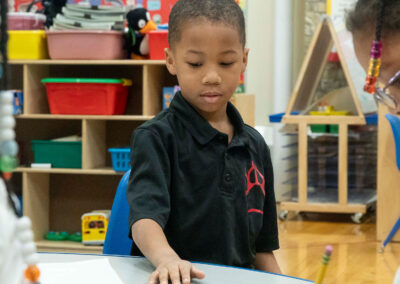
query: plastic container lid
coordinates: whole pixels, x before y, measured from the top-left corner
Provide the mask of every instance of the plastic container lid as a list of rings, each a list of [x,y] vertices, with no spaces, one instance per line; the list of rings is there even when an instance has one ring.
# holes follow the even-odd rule
[[[130,86],[132,85],[132,81],[127,79],[107,79],[101,78],[103,79],[87,78],[46,78],[41,80],[42,83],[83,83],[112,84],[122,84],[125,86]]]
[[[6,14],[8,15],[6,16],[11,17],[21,17],[33,19],[38,20],[46,21],[46,16],[43,14],[34,13],[22,12],[10,12]]]
[[[46,34],[51,35],[83,35],[87,34],[92,35],[118,35],[123,36],[124,33],[122,31],[108,30],[99,30],[95,29],[91,30],[83,29],[85,30],[46,30]]]

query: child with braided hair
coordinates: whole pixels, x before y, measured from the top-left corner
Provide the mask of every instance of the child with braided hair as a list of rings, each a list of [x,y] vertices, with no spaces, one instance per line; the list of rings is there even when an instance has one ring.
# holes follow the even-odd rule
[[[360,63],[367,72],[367,76],[366,83],[364,87],[365,91],[374,95],[377,101],[387,106],[392,113],[400,114],[400,0],[359,0],[356,5],[354,10],[349,13],[347,20],[347,28],[353,34],[354,46],[357,57]],[[395,277],[393,284],[400,284],[400,267]],[[369,55],[368,44],[372,41],[372,48]],[[376,83],[383,85],[376,88]],[[377,19],[372,22],[371,19]]]
[[[395,113],[400,113],[400,0],[359,0],[356,5],[353,11],[348,14],[347,21],[347,29],[353,33],[355,52],[360,63],[367,72],[366,83],[364,87],[365,91],[374,95],[377,101],[388,106],[391,111]],[[372,49],[370,46],[372,41]]]

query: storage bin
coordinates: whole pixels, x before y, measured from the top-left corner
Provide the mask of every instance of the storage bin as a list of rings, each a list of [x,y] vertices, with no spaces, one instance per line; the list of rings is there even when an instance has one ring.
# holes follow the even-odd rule
[[[149,59],[154,60],[165,60],[165,54],[164,50],[169,47],[168,40],[168,31],[162,30],[158,30],[154,31],[149,32]]]
[[[320,124],[311,124],[310,127],[312,132],[315,133],[324,133],[328,132],[328,125]]]
[[[41,80],[46,86],[49,105],[51,114],[65,114],[88,115],[116,115],[124,113],[126,106],[128,91],[128,87],[133,83],[129,80],[123,79],[89,79],[67,78],[62,78],[54,79],[49,78]]]
[[[82,168],[82,141],[63,141],[41,140],[32,140],[31,144],[34,156],[34,163],[50,163],[52,166],[52,168]]]
[[[9,35],[8,48],[8,53],[9,59],[47,59],[48,55],[45,31],[41,30],[35,31],[8,31]]]
[[[44,28],[44,24],[46,20],[46,16],[42,14],[33,13],[17,12],[10,12],[7,19],[8,25],[8,30],[43,30]]]
[[[59,31],[46,31],[48,39],[48,45],[50,57],[52,59],[66,59],[83,60],[87,59],[94,60],[106,60],[121,59],[125,58],[123,33],[118,31],[88,30],[63,30]]]
[[[112,165],[114,170],[120,172],[125,172],[129,170],[130,168],[130,148],[126,147],[127,148],[111,148],[107,150],[111,153],[112,163]]]

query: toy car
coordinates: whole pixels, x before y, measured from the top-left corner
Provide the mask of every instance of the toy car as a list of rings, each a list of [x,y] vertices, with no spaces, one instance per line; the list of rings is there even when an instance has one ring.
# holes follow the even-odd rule
[[[82,243],[85,245],[104,245],[105,238],[110,214],[110,210],[103,210],[99,211],[94,211],[87,213],[83,214],[81,218],[82,224]]]

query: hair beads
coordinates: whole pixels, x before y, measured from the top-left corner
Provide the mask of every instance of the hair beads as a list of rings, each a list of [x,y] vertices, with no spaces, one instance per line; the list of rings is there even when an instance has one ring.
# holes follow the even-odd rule
[[[372,44],[371,53],[369,64],[368,73],[366,80],[366,83],[364,87],[364,91],[365,91],[372,94],[375,92],[375,86],[381,65],[381,58],[382,42],[380,41],[374,40]]]
[[[384,0],[377,0],[378,10],[376,22],[376,32],[375,39],[372,43],[370,58],[368,72],[366,80],[366,83],[363,90],[371,94],[375,93],[375,87],[379,73],[381,65],[381,55],[382,47],[381,34],[382,30],[385,5]]]

